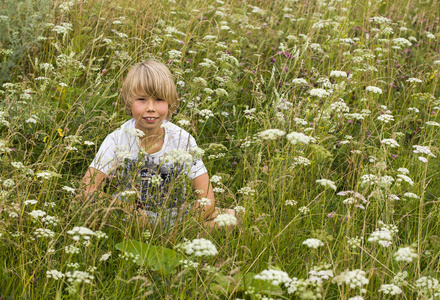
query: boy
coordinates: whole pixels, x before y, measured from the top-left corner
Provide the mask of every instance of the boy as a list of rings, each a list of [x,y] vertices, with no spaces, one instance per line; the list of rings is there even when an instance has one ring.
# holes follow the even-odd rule
[[[129,71],[122,87],[122,99],[128,112],[133,118],[106,137],[84,177],[83,182],[86,186],[85,193],[87,197],[98,189],[103,180],[118,169],[119,184],[123,185],[126,190],[136,190],[137,197],[136,204],[142,213],[152,222],[161,221],[165,227],[172,226],[178,217],[184,215],[188,212],[188,208],[183,209],[185,200],[185,184],[180,184],[178,179],[183,173],[192,180],[192,187],[204,204],[201,216],[202,222],[216,215],[214,193],[205,167],[201,159],[193,159],[188,155],[197,145],[194,139],[188,132],[168,121],[178,105],[178,97],[172,75],[166,66],[154,60],[149,60],[133,66]],[[228,214],[234,215],[234,210],[227,210]],[[200,202],[196,201],[195,208],[200,207]]]

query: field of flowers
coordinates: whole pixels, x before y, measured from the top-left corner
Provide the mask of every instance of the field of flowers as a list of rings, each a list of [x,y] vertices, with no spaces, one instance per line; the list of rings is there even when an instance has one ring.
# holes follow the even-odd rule
[[[440,3],[436,0],[351,0],[273,0],[161,0],[143,1],[103,0],[3,0],[0,7],[0,299],[440,299],[440,116],[440,29],[439,25]],[[213,182],[217,206],[235,209],[241,221],[238,227],[209,230],[190,217],[168,231],[140,226],[134,211],[118,206],[110,195],[122,192],[111,180],[104,188],[107,196],[95,195],[93,201],[79,202],[81,180],[105,136],[129,119],[118,93],[129,66],[152,57],[168,65],[174,75],[181,102],[171,121],[189,131],[205,152],[203,159]],[[194,195],[188,195],[188,203],[196,201]]]

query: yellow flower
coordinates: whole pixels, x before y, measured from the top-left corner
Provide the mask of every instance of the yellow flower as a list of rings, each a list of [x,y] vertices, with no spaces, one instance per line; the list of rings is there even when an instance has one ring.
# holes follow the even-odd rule
[[[63,130],[60,128],[57,129],[57,130],[60,136],[63,137],[64,137]]]

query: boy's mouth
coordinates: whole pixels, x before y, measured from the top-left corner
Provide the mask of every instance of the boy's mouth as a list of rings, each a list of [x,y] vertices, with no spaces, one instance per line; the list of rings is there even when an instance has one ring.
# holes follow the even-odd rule
[[[155,123],[156,120],[160,118],[157,117],[143,117],[143,120],[147,123]]]

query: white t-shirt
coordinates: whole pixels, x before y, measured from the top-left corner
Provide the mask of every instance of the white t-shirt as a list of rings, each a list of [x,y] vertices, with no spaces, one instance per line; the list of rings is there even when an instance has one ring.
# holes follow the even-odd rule
[[[185,164],[180,164],[174,159],[167,160],[167,156],[177,158],[179,162],[179,153],[185,153],[172,150],[182,150],[186,152],[190,152],[191,148],[197,147],[196,141],[189,133],[173,123],[164,121],[163,125],[165,132],[163,147],[157,152],[150,154],[146,154],[140,146],[139,140],[136,136],[135,120],[131,119],[106,137],[90,166],[108,175],[117,173],[122,180],[119,182],[129,190],[137,189],[140,193],[140,202],[145,210],[155,210],[160,207],[167,208],[173,208],[178,206],[182,203],[182,199],[177,199],[184,197],[185,190],[180,191],[173,185],[172,189],[175,195],[170,197],[169,184],[182,173],[193,179],[207,172],[207,171],[201,159],[195,159]],[[139,156],[143,157],[143,161],[139,161]],[[168,203],[164,203],[165,199]]]

